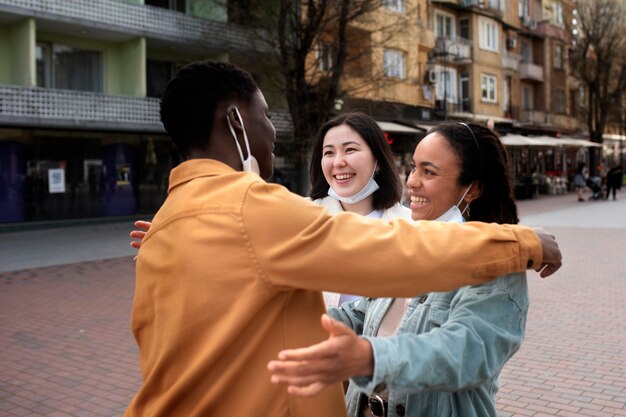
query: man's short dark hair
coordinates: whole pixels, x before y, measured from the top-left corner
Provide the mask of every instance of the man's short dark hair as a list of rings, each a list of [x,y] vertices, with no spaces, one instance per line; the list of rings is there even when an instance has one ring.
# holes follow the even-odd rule
[[[248,101],[259,88],[250,74],[237,66],[229,63],[209,60],[190,63],[182,68],[169,82],[164,92],[160,105],[160,114],[162,123],[183,156],[187,155],[190,149],[201,148],[206,145],[213,128],[213,116],[218,105],[226,99],[237,99]]]

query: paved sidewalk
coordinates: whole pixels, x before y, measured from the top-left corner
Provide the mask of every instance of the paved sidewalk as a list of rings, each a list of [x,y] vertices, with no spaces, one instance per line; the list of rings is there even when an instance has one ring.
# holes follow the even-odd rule
[[[130,331],[130,312],[134,282],[134,267],[127,237],[131,224],[106,225],[15,233],[0,233],[0,282],[0,416],[104,417],[121,416],[140,383],[137,350]],[[531,302],[526,339],[521,349],[503,370],[498,406],[503,417],[592,416],[626,416],[626,212],[626,193],[621,191],[617,201],[577,202],[574,195],[552,196],[519,202],[522,223],[545,227],[557,235],[564,254],[564,266],[555,277],[543,280],[534,273],[529,274]]]

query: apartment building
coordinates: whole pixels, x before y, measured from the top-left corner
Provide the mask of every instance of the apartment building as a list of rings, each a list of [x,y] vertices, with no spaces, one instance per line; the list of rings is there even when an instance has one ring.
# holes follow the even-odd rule
[[[564,25],[567,13],[571,13],[574,3],[555,0],[433,0],[436,47],[433,54],[435,61],[428,78],[444,86],[437,88],[437,108],[444,112],[444,118],[450,117],[482,121],[493,120],[502,131],[517,131],[522,133],[555,132],[574,132],[578,126],[574,114],[577,85],[570,75],[567,54],[569,38]]]
[[[154,213],[166,195],[169,170],[178,162],[178,155],[159,120],[159,98],[167,82],[180,66],[199,59],[213,58],[232,61],[252,71],[263,87],[265,77],[260,57],[267,53],[267,46],[259,41],[263,34],[228,22],[228,6],[222,1],[187,0],[39,0],[0,0],[0,223]],[[274,115],[279,134],[289,134],[289,124],[281,113]],[[277,100],[270,89],[267,93],[269,103]]]

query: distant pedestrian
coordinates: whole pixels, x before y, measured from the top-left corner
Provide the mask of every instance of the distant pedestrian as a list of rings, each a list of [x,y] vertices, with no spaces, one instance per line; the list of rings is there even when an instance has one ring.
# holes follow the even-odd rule
[[[582,195],[583,191],[585,187],[586,167],[583,161],[579,161],[574,176],[573,181],[575,189],[577,193],[579,203],[580,202],[585,201]]]
[[[620,190],[623,180],[623,169],[622,165],[618,165],[608,170],[606,177],[606,182],[607,190],[605,198],[607,201],[611,192],[613,196],[613,200],[616,200],[616,190]]]

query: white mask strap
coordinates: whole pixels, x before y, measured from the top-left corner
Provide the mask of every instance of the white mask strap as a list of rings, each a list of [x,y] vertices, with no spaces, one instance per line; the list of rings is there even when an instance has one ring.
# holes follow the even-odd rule
[[[237,107],[234,108],[234,109],[240,121],[242,127],[244,140],[248,156],[249,159],[251,155],[249,143],[244,124],[243,120]],[[235,140],[236,145],[238,149],[242,162],[245,160],[242,149],[237,139],[237,135],[227,115],[227,120],[230,131]]]
[[[457,208],[461,203],[468,193],[472,186],[472,184],[470,184],[461,198],[457,204]],[[461,213],[462,216],[467,210],[469,206],[469,204],[468,203]]]

